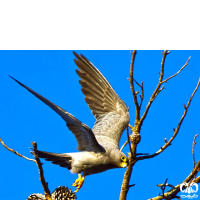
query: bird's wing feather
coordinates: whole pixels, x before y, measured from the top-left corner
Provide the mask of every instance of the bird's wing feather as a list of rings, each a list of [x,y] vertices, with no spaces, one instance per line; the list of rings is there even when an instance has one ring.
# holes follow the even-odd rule
[[[103,151],[103,149],[96,139],[95,136],[90,128],[77,119],[72,115],[60,107],[50,101],[34,91],[20,82],[14,78],[10,76],[10,77],[23,87],[26,89],[35,96],[51,108],[58,114],[66,121],[66,124],[70,131],[72,131],[75,136],[77,140],[78,144],[77,150],[82,151],[90,151],[99,152]]]
[[[85,96],[85,100],[88,104],[95,118],[97,118],[103,114],[108,113],[114,111],[121,114],[121,115],[125,115],[128,111],[126,104],[119,97],[115,92],[112,87],[106,79],[96,67],[86,58],[82,55],[79,56],[77,53],[73,52],[77,59],[74,60],[79,70],[76,70],[78,76],[82,79],[78,82],[80,83],[82,87],[82,91]]]
[[[111,143],[118,145],[119,141],[124,130],[127,126],[129,121],[129,114],[128,109],[124,101],[120,99],[104,76],[101,73],[87,58],[82,55],[79,56],[77,53],[73,52],[77,59],[74,60],[79,70],[76,70],[77,74],[82,79],[78,82],[82,85],[82,91],[85,96],[85,100],[92,111],[93,114],[97,120],[93,129],[93,131],[98,141],[101,140],[100,135],[106,142],[105,135],[107,139],[112,141]]]

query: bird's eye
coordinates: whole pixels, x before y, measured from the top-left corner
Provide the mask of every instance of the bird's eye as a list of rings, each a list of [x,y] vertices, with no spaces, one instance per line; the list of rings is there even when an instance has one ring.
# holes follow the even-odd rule
[[[126,160],[125,156],[122,156],[121,159],[122,161],[126,161]]]

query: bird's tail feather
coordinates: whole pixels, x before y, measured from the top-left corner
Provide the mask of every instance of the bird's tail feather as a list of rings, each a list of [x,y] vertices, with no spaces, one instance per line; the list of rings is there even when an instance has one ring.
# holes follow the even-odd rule
[[[69,169],[67,170],[71,170],[72,166],[71,167],[72,161],[72,157],[66,154],[61,154],[53,153],[42,151],[35,149],[34,150],[34,155],[40,158],[43,158],[48,161],[52,161],[53,164],[56,164],[60,166]]]

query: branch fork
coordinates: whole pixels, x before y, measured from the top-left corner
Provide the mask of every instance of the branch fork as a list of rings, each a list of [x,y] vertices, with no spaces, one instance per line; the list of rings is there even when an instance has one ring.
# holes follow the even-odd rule
[[[120,200],[125,200],[129,189],[129,183],[132,172],[133,167],[137,161],[155,157],[165,150],[169,146],[170,146],[173,140],[174,140],[178,133],[182,123],[186,115],[192,99],[198,88],[200,83],[200,79],[186,106],[184,104],[184,111],[183,115],[180,120],[176,129],[173,129],[174,133],[172,137],[167,142],[167,138],[164,139],[165,143],[157,152],[151,155],[140,156],[136,157],[137,153],[136,152],[137,146],[141,139],[140,132],[143,122],[146,118],[150,108],[153,102],[156,98],[159,93],[166,88],[162,84],[167,82],[171,79],[179,74],[188,64],[190,57],[188,58],[186,62],[177,73],[163,80],[164,74],[164,68],[166,56],[171,52],[166,50],[163,52],[161,52],[163,56],[161,64],[161,70],[159,74],[160,75],[158,83],[156,88],[150,98],[142,117],[140,117],[141,108],[144,96],[143,81],[140,85],[133,77],[134,63],[136,55],[136,51],[132,51],[132,56],[130,68],[130,76],[129,80],[135,106],[136,110],[136,115],[135,119],[134,126],[128,125],[132,132],[131,136],[127,135],[128,139],[121,148],[120,151],[129,143],[129,146],[131,154],[129,152],[129,161],[130,163],[125,173],[121,189]],[[166,194],[163,190],[163,195],[152,199],[154,200],[166,198],[168,196],[173,195],[173,197],[178,198],[177,193],[172,193],[180,186],[177,186],[172,189],[173,191]],[[139,105],[138,101],[137,96],[138,92],[139,91],[135,91],[134,82],[141,88],[140,103]],[[199,176],[193,181],[200,181]],[[195,171],[197,171],[197,167],[195,165]],[[165,181],[165,187],[167,184]],[[131,140],[131,145],[130,143]]]
[[[34,155],[34,152],[33,154],[35,159],[31,159],[24,156],[13,149],[9,148],[2,140],[0,137],[0,142],[5,148],[18,156],[30,161],[32,161],[36,163],[38,167],[40,179],[41,183],[43,187],[46,200],[52,200],[49,188],[48,189],[48,184],[45,180],[43,171],[42,164],[39,158]],[[37,149],[37,144],[36,142],[32,142],[33,148],[33,149]]]

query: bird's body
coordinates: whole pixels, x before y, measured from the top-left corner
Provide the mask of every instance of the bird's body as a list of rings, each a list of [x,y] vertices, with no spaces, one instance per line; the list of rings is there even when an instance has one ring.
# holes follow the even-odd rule
[[[91,129],[62,108],[56,105],[37,93],[15,79],[14,80],[50,107],[64,119],[68,128],[69,128],[76,137],[78,144],[77,150],[81,152],[59,154],[46,152],[34,149],[35,155],[48,161],[52,161],[53,164],[57,164],[68,169],[73,173],[78,173],[79,177],[73,185],[77,187],[77,191],[79,190],[83,183],[85,176],[105,171],[110,169],[128,166],[128,158],[119,149],[119,141],[124,130],[127,126],[129,122],[129,113],[126,104],[118,96],[103,75],[94,67],[90,61],[83,56],[79,56],[78,54],[74,53],[77,59],[75,62],[79,69],[80,70],[75,70],[81,79],[80,81],[79,81],[82,87],[82,91],[85,96],[86,101],[96,119],[93,129]],[[83,172],[83,179],[79,174]]]
[[[101,172],[117,167],[111,164],[108,164],[110,159],[109,157],[105,155],[105,153],[84,152],[79,152],[77,153],[67,153],[75,160],[72,160],[72,168],[70,171],[73,173],[79,173],[84,172],[85,176],[88,175],[89,175]]]

